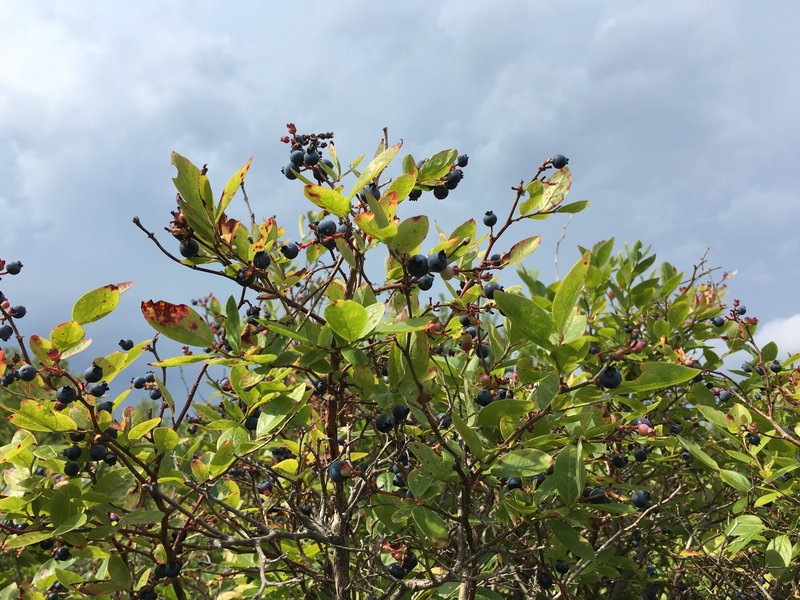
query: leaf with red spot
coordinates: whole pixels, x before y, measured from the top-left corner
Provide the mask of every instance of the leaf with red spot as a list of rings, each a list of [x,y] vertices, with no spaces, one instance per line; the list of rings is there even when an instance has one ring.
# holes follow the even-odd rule
[[[318,206],[337,216],[344,217],[350,212],[350,200],[341,193],[341,188],[332,189],[316,185],[306,185],[304,191],[305,197]]]
[[[120,294],[128,289],[133,285],[132,281],[113,284],[109,284],[96,289],[89,292],[80,297],[74,304],[72,314],[72,319],[81,325],[98,320],[111,313],[116,307],[119,302]]]
[[[184,304],[173,304],[163,301],[150,301],[142,301],[141,307],[143,316],[154,329],[171,339],[182,344],[204,347],[212,345],[213,341],[213,335],[209,326],[196,311]]]
[[[244,179],[252,163],[253,158],[251,157],[229,180],[224,189],[215,214],[217,220],[221,217],[235,195],[239,188],[243,185]]]

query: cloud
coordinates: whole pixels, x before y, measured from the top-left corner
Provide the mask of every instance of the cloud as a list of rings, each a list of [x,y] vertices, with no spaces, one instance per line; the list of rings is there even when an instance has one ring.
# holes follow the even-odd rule
[[[762,346],[771,341],[775,342],[778,346],[780,353],[778,358],[781,359],[793,354],[800,352],[800,312],[789,317],[773,319],[759,325],[755,339]]]

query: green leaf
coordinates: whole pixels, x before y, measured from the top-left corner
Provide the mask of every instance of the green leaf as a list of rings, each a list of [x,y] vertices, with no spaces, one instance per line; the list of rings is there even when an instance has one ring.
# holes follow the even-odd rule
[[[342,217],[346,216],[350,210],[350,200],[339,191],[342,188],[333,189],[326,187],[315,185],[306,185],[304,188],[304,194],[311,202],[333,214]]]
[[[532,476],[547,470],[551,463],[551,456],[541,450],[530,448],[521,448],[523,449],[514,450],[501,457],[489,470],[491,474],[502,477],[523,477]]]
[[[537,212],[541,204],[543,195],[543,185],[540,179],[536,179],[526,186],[525,190],[528,195],[519,205],[519,212],[520,216],[525,216]]]
[[[385,334],[405,333],[406,332],[419,331],[425,329],[432,321],[431,317],[427,316],[422,316],[395,322],[383,322],[375,329],[376,333]]]
[[[640,362],[641,374],[636,380],[623,382],[617,389],[618,393],[642,392],[659,390],[674,385],[684,383],[694,378],[700,371],[681,365],[668,363],[654,362]]]
[[[720,411],[712,407],[704,405],[699,405],[696,407],[706,420],[722,430],[726,430],[728,426],[726,415]]]
[[[119,586],[124,589],[130,587],[131,583],[131,576],[129,568],[118,554],[110,554],[108,565],[108,572],[110,580]]]
[[[368,335],[380,324],[386,309],[385,303],[375,303],[366,307],[368,319],[363,332],[362,336]]]
[[[456,149],[448,149],[437,153],[425,161],[419,170],[417,178],[417,182],[422,182],[431,183],[439,180],[447,174],[457,157],[458,153]]]
[[[574,528],[563,522],[552,519],[547,521],[547,525],[561,544],[571,552],[582,559],[587,560],[591,560],[595,558],[595,552],[591,545],[586,540],[582,539],[579,533]]]
[[[702,463],[713,470],[719,470],[719,467],[715,460],[700,448],[695,442],[685,439],[678,435],[679,442],[696,458]]]
[[[399,224],[397,233],[388,243],[389,247],[396,252],[403,253],[415,253],[427,236],[429,225],[427,216],[421,215],[406,219]]]
[[[122,526],[138,525],[143,524],[153,524],[161,522],[164,517],[164,513],[158,510],[137,510],[124,515],[120,520],[119,525]]]
[[[374,157],[372,161],[364,168],[349,195],[350,200],[363,188],[380,174],[394,158],[402,147],[402,141],[387,148]]]
[[[324,314],[326,320],[328,324],[334,332],[348,342],[353,342],[361,337],[366,329],[369,320],[369,316],[366,309],[357,302],[350,300],[337,300],[325,307]]]
[[[566,196],[571,186],[572,180],[571,173],[568,167],[566,167],[557,171],[549,178],[543,182],[543,192],[540,210],[550,210],[560,204]]]
[[[477,421],[481,426],[490,427],[495,427],[505,417],[516,418],[526,414],[534,408],[534,403],[530,401],[505,399],[492,401],[488,406],[482,408],[477,417]]]
[[[152,419],[142,422],[132,427],[128,433],[128,439],[131,441],[135,441],[140,439],[150,431],[161,423],[161,417],[157,417]]]
[[[575,312],[575,306],[583,287],[591,257],[590,253],[586,252],[575,264],[560,284],[554,298],[552,312],[554,324],[558,333],[563,335],[566,324]]]
[[[72,319],[80,324],[84,324],[96,321],[111,313],[117,306],[121,294],[132,286],[134,282],[130,281],[116,284],[110,284],[96,289],[86,293],[75,302],[72,312]]]
[[[417,506],[412,509],[412,515],[417,529],[421,536],[425,538],[435,547],[442,547],[447,545],[449,540],[447,524],[440,516],[428,508],[421,506]]]
[[[20,402],[19,409],[15,410],[7,406],[2,406],[12,414],[10,421],[16,426],[30,431],[51,432],[62,432],[73,431],[77,429],[77,425],[71,418],[59,411],[55,411],[48,403],[25,399]]]
[[[382,194],[385,196],[393,192],[396,193],[398,201],[406,198],[414,187],[417,180],[416,173],[406,173],[395,178],[392,182],[387,190]]]
[[[235,460],[233,442],[229,440],[223,442],[214,454],[210,462],[208,471],[211,478],[215,478],[225,472],[233,462]]]
[[[215,213],[215,218],[218,219],[222,215],[229,204],[244,181],[244,179],[253,161],[253,157],[250,157],[246,163],[230,178],[224,189]]]
[[[53,345],[60,350],[65,350],[83,341],[85,332],[82,326],[76,321],[68,321],[58,325],[51,331],[50,340]]]
[[[207,359],[215,357],[219,355],[211,354],[192,354],[188,355],[181,355],[150,363],[151,366],[158,367],[173,367],[186,365],[204,361]]]
[[[529,255],[540,245],[541,239],[541,235],[537,235],[522,240],[514,244],[506,255],[504,255],[502,265],[506,266],[518,263],[525,259]]]
[[[749,515],[745,514],[738,517],[728,528],[725,533],[727,536],[746,537],[755,536],[765,529],[764,525],[761,519],[754,515]]]
[[[34,544],[38,543],[53,536],[53,532],[49,530],[43,531],[34,531],[7,538],[4,542],[2,546],[4,550],[8,550],[25,547]]]
[[[480,459],[480,458],[484,456],[484,449],[479,436],[475,430],[457,415],[453,414],[452,416],[453,426],[466,444],[473,455]]]
[[[551,347],[550,337],[555,331],[555,327],[548,313],[537,304],[519,295],[496,291],[493,298],[499,308],[511,322],[514,328],[519,328],[523,334],[539,345],[546,347]]]
[[[560,206],[555,212],[562,213],[575,214],[581,212],[589,205],[589,201],[581,200],[564,205]]]
[[[770,540],[767,546],[765,554],[765,562],[769,567],[785,568],[790,566],[792,557],[792,543],[787,535],[780,535]]]
[[[586,470],[582,455],[581,441],[578,441],[577,445],[568,445],[561,450],[555,461],[554,475],[557,491],[565,504],[572,505],[582,494],[586,481]]]
[[[719,473],[722,480],[735,489],[741,492],[749,492],[752,486],[747,477],[736,471],[722,469]]]
[[[398,226],[396,222],[392,222],[383,227],[380,226],[376,214],[371,212],[361,212],[352,219],[358,227],[366,234],[380,241],[385,241],[396,235],[398,230]]]
[[[159,427],[154,430],[152,435],[156,448],[161,452],[168,452],[177,446],[180,440],[179,435],[173,429],[166,427]]]
[[[256,433],[257,437],[261,437],[265,436],[291,416],[297,407],[297,401],[289,396],[285,395],[279,395],[265,404],[260,405],[261,413],[257,426]]]
[[[184,304],[172,304],[162,300],[155,302],[151,300],[141,302],[141,309],[144,317],[154,329],[173,340],[185,345],[205,347],[212,345],[214,340],[213,335],[209,326],[196,311]]]

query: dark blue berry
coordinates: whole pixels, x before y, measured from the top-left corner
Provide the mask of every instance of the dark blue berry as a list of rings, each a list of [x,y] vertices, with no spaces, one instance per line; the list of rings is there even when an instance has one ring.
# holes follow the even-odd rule
[[[299,253],[299,249],[296,243],[290,242],[281,246],[281,253],[288,259],[293,259],[297,257]]]
[[[497,216],[491,211],[486,211],[483,220],[484,225],[490,227],[494,226],[497,222]]]

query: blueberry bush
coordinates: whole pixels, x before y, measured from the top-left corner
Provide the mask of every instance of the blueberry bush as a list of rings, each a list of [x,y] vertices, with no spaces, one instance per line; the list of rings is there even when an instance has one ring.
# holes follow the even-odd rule
[[[134,223],[169,259],[208,278],[235,280],[242,291],[225,299],[212,294],[187,304],[147,300],[140,311],[156,333],[148,340],[120,339],[119,347],[90,358],[86,330],[114,310],[130,283],[109,284],[79,297],[69,317],[46,336],[26,332],[25,308],[14,295],[14,277],[26,276],[21,262],[3,262],[0,410],[7,416],[0,439],[0,600],[268,598],[376,599],[627,598],[785,598],[798,596],[798,410],[796,357],[781,356],[774,342],[759,346],[753,337],[758,323],[738,300],[725,305],[725,275],[701,262],[685,274],[638,243],[617,249],[612,239],[581,249],[565,277],[548,285],[523,265],[541,237],[512,237],[546,218],[583,211],[587,202],[565,202],[572,180],[567,158],[557,153],[508,191],[508,200],[446,232],[428,219],[422,208],[459,193],[470,158],[450,149],[417,161],[384,136],[373,158],[341,162],[331,133],[299,134],[291,123],[283,139],[289,155],[282,173],[308,203],[295,238],[273,219],[255,216],[244,185],[250,160],[215,194],[206,171],[175,152],[177,203],[165,237],[135,218]],[[79,354],[92,364],[82,373],[68,368]],[[728,367],[733,354],[747,357],[740,369]]]

